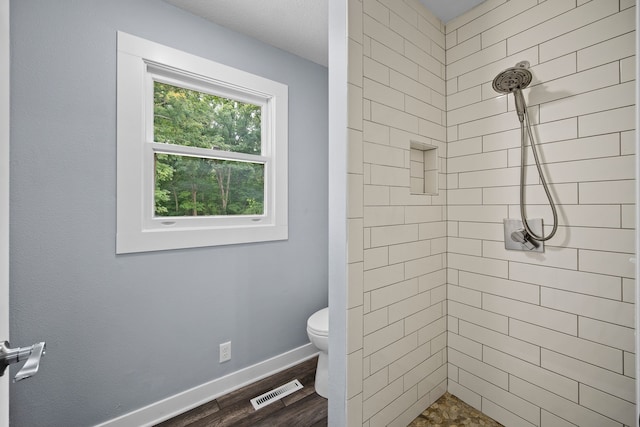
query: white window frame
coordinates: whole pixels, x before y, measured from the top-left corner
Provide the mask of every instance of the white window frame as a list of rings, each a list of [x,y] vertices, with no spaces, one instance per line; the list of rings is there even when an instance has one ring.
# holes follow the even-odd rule
[[[125,33],[118,31],[117,100],[117,226],[116,253],[127,253],[280,240],[288,239],[288,89],[286,85]],[[241,215],[186,217],[154,217],[154,157],[155,153],[190,155],[201,158],[258,162],[264,164],[265,180],[264,213],[260,215]],[[262,153],[255,155],[159,143],[153,141],[153,81],[166,83],[262,106]]]

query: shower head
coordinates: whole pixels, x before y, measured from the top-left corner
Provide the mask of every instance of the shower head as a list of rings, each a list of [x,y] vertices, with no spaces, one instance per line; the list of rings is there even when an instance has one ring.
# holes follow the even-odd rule
[[[503,71],[494,78],[492,86],[495,91],[499,93],[513,93],[515,101],[517,114],[520,122],[523,122],[526,110],[526,105],[521,90],[527,87],[530,83],[532,79],[532,73],[528,70],[529,66],[529,61],[520,61],[515,67],[509,68]]]
[[[496,76],[493,81],[493,88],[496,92],[503,93],[508,93],[513,92],[517,89],[524,89],[529,85],[532,79],[532,73],[528,70],[529,64],[526,60],[518,63],[515,67],[509,68],[503,71]]]

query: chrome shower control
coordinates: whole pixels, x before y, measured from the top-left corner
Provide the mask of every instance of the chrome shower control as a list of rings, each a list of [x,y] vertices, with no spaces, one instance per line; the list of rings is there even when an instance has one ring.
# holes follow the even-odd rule
[[[511,233],[511,238],[512,240],[521,244],[526,248],[524,249],[532,250],[536,248],[536,246],[531,240],[530,242],[529,236],[524,228],[515,231]]]
[[[510,250],[515,250],[529,252],[544,252],[544,242],[539,242],[532,238],[523,225],[522,221],[518,219],[504,219],[504,235],[505,249]],[[543,229],[542,219],[527,219],[527,226],[536,233],[542,233]]]

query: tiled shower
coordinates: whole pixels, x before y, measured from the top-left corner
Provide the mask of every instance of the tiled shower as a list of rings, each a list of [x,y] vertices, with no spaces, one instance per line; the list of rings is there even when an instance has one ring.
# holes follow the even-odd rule
[[[634,282],[635,196],[635,1],[628,0],[489,0],[445,25],[415,0],[349,0],[348,21],[348,198],[347,425],[352,426],[404,426],[447,390],[507,426],[635,426]],[[520,129],[512,98],[494,92],[490,83],[499,72],[524,60],[529,61],[534,80],[524,92],[547,179],[559,210],[558,232],[541,254],[504,249],[503,218],[519,218]],[[548,231],[553,220],[529,151],[526,172],[527,216],[543,219]]]

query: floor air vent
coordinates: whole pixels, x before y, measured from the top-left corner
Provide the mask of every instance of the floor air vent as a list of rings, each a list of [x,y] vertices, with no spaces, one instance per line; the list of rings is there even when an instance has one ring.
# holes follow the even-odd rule
[[[270,404],[303,388],[302,384],[296,379],[279,387],[254,398],[250,400],[255,410],[257,410]]]

